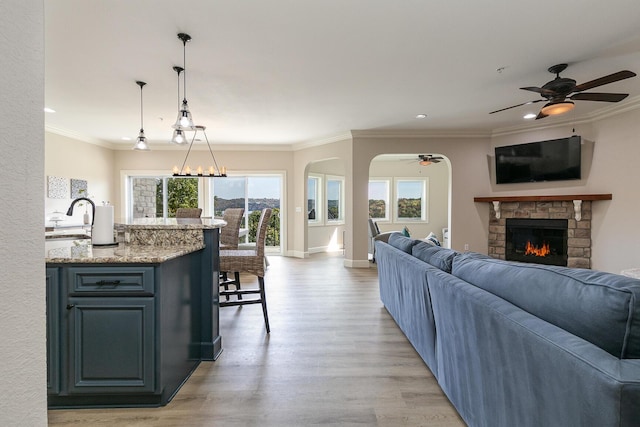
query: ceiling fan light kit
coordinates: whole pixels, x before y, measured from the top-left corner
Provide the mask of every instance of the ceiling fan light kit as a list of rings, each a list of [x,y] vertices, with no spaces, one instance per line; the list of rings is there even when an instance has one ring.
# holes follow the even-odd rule
[[[536,120],[552,115],[559,115],[571,111],[575,106],[573,100],[605,102],[618,102],[626,98],[629,94],[611,93],[583,92],[590,89],[636,76],[634,72],[625,70],[595,79],[588,82],[577,85],[574,79],[560,77],[560,73],[567,68],[568,64],[558,64],[548,68],[549,72],[556,75],[555,79],[548,82],[541,87],[523,87],[519,89],[535,92],[541,95],[542,99],[534,100],[493,111],[488,114],[492,114],[521,106],[539,102],[547,101],[536,117]]]
[[[420,154],[422,155],[418,155],[419,163],[419,165],[424,166],[428,166],[432,164],[438,163],[445,158],[439,156],[435,156],[431,154]]]
[[[558,115],[563,114],[570,111],[575,108],[575,104],[571,101],[561,101],[559,102],[550,102],[544,105],[541,109],[541,113],[547,116],[552,115]]]

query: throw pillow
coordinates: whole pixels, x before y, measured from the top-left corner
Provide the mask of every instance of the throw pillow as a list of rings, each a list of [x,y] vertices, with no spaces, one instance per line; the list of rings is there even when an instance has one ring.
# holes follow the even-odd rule
[[[406,227],[404,227],[402,232],[405,237],[410,237],[410,233],[408,227],[404,226]]]
[[[436,246],[441,246],[441,244],[436,235],[432,232],[424,239],[424,240],[431,243]]]

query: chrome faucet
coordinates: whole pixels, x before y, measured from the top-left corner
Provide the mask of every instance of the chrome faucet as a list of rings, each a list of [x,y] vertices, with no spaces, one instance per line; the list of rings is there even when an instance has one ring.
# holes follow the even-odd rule
[[[89,203],[92,207],[92,218],[91,225],[93,228],[95,216],[95,205],[93,201],[88,198],[84,197],[79,197],[72,201],[71,204],[66,213],[67,216],[72,216],[73,214],[74,205],[78,202],[83,200]]]

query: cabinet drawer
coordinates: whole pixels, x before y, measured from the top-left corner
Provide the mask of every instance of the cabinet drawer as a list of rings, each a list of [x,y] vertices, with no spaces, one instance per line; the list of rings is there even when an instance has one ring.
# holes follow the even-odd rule
[[[97,295],[102,294],[113,295],[117,294],[128,295],[153,295],[154,291],[154,267],[144,267],[70,267],[67,272],[68,276],[67,278],[69,286],[68,291],[70,295],[77,294],[85,295],[89,294],[93,294]]]

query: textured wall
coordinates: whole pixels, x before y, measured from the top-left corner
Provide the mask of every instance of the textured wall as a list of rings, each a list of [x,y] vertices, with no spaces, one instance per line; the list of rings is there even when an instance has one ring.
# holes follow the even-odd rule
[[[0,349],[0,426],[38,426],[47,424],[46,400],[45,305],[44,248],[42,212],[44,203],[42,186],[44,165],[43,118],[44,78],[44,21],[43,1],[3,0],[0,18],[0,54],[2,58],[2,78],[0,82],[0,114],[5,120],[0,121],[0,201],[1,224],[0,229]]]

